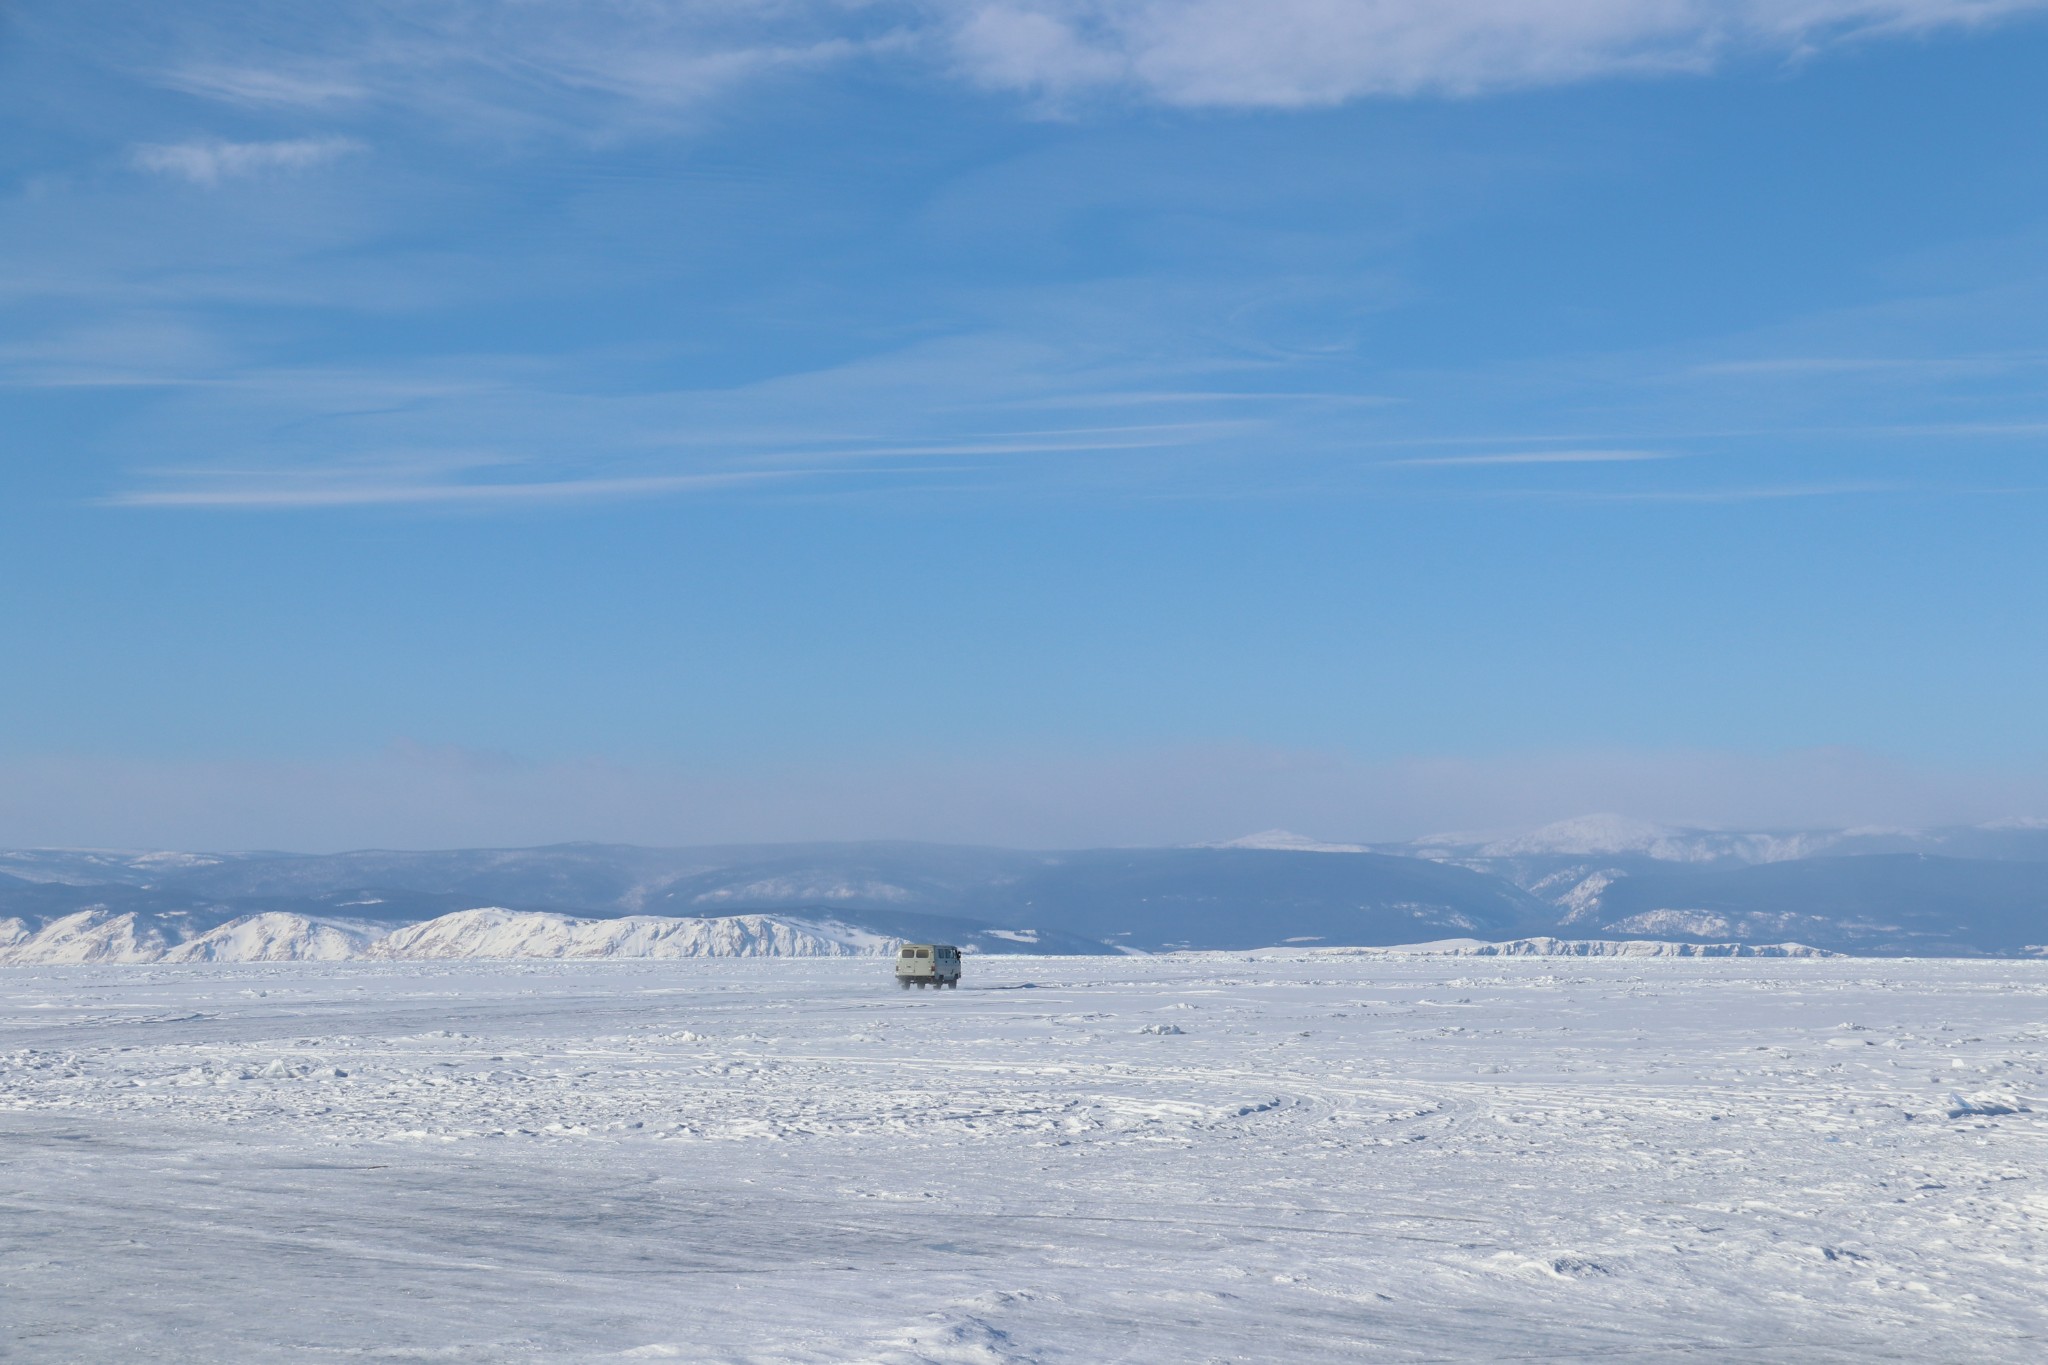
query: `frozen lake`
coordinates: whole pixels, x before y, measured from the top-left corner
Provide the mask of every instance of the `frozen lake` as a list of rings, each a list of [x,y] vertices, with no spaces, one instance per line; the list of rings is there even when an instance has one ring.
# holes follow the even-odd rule
[[[885,959],[0,969],[0,1324],[20,1361],[611,1360],[994,1362],[1666,1359],[2027,1361],[2048,1356],[2048,963],[1206,957],[1141,959],[976,959],[958,992],[898,992]]]

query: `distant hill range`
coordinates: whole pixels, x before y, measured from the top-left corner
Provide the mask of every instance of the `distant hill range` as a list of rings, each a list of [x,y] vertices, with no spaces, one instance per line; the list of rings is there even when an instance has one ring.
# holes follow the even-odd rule
[[[1326,843],[1276,831],[1205,847],[1041,852],[905,843],[811,844],[660,849],[583,843],[539,848],[332,854],[0,850],[0,963],[60,933],[77,957],[357,956],[398,928],[448,920],[433,933],[392,940],[474,957],[448,934],[558,944],[555,955],[598,956],[659,942],[665,955],[868,951],[895,939],[952,941],[982,952],[1045,953],[1383,946],[1452,938],[1771,944],[1792,941],[1831,951],[1885,955],[2024,955],[2048,950],[2048,825],[2017,824],[1918,831],[1708,831],[1592,816],[1509,838],[1447,836],[1399,844]],[[515,914],[515,919],[446,918],[483,909]],[[129,949],[92,950],[93,934]]]

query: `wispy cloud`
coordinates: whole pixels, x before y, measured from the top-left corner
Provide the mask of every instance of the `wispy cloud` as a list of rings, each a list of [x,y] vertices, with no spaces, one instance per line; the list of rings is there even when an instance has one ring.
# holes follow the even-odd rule
[[[2042,0],[1460,0],[1267,0],[1255,5],[1236,0],[985,0],[956,13],[950,39],[963,72],[989,86],[1054,95],[1109,88],[1180,106],[1303,107],[1374,96],[1467,95],[1619,75],[1704,70],[1741,51],[1792,55],[1859,38],[1981,23],[2043,8]]]
[[[794,452],[779,451],[751,456],[752,461],[801,459],[806,462],[975,456],[1078,455],[1181,447],[1198,438],[1232,429],[1233,423],[1183,423],[1164,428],[1130,428],[1119,434],[1113,428],[1096,440],[1002,439],[880,446],[866,442]],[[1045,432],[1044,438],[1084,433]]]
[[[1058,99],[1102,91],[1183,107],[1313,107],[1372,97],[1463,96],[1629,75],[1704,71],[1741,52],[1794,57],[1855,40],[1991,22],[2048,7],[2048,0],[1260,0],[776,0],[775,4],[712,0],[687,5],[629,0],[416,0],[403,6],[276,0],[252,20],[248,7],[193,0],[127,36],[133,61],[168,86],[246,107],[328,108],[373,103],[481,125],[606,127],[669,116],[772,74],[875,58],[944,69],[976,85]],[[105,42],[97,26],[81,43]]]
[[[253,177],[276,172],[304,170],[365,149],[363,143],[350,137],[330,137],[271,141],[239,142],[209,139],[167,144],[143,144],[132,149],[131,160],[138,168],[211,188],[227,180]]]
[[[698,472],[515,480],[490,480],[488,472],[506,461],[429,459],[417,469],[354,471],[345,463],[299,471],[160,470],[168,486],[120,490],[101,500],[107,506],[167,509],[237,509],[257,511],[420,506],[518,507],[656,498],[766,484],[786,484],[827,478],[856,479],[937,473],[961,467],[928,463],[945,457],[982,456],[997,461],[1023,456],[1110,454],[1163,448],[1174,441],[1144,439],[1082,442],[995,442],[877,446],[869,444],[822,450],[759,452],[733,458],[747,467]],[[445,473],[452,467],[469,467],[482,476],[473,480],[421,477],[423,473]],[[880,464],[881,460],[916,460],[916,464]]]
[[[1899,375],[1938,377],[1953,375],[1994,374],[2048,365],[2048,354],[2030,352],[1998,355],[1906,357],[1794,356],[1705,363],[1691,367],[1686,374],[1700,376],[1808,378],[1812,377],[1870,375],[1887,377]]]
[[[426,372],[257,370],[187,388],[157,416],[158,440],[174,431],[195,459],[133,472],[131,484],[100,499],[103,505],[145,508],[270,510],[420,506],[518,507],[666,497],[750,485],[825,485],[833,489],[915,486],[923,477],[1065,479],[1082,467],[1191,448],[1242,432],[1242,422],[1207,421],[1024,430],[920,432],[915,403],[908,415],[846,404],[831,372],[804,377],[826,391],[806,397],[802,380],[781,380],[752,389],[599,394],[574,391],[573,377],[530,363],[482,360]],[[827,414],[850,421],[879,416],[881,429],[836,433],[817,425],[792,431],[790,417],[823,398]]]
[[[1072,409],[1200,405],[1204,404],[1285,405],[1320,404],[1350,406],[1381,406],[1399,402],[1394,397],[1365,393],[1292,391],[1159,390],[1058,394],[975,405],[990,408],[1065,408]]]
[[[282,482],[271,478],[249,483],[119,492],[104,500],[107,505],[139,508],[279,510],[415,506],[489,506],[550,505],[702,492],[799,477],[807,471],[772,470],[511,482]]]
[[[1629,463],[1665,460],[1675,458],[1673,454],[1660,451],[1583,449],[1579,450],[1546,450],[1405,458],[1384,462],[1394,466],[1435,467],[1552,465]]]
[[[1835,483],[1768,485],[1716,488],[1582,491],[1555,493],[1545,490],[1520,490],[1508,496],[1616,503],[1696,504],[1710,505],[1886,494],[1918,491],[1900,482],[1850,481]]]
[[[189,92],[228,102],[261,107],[310,108],[337,105],[363,100],[370,92],[359,82],[334,72],[306,71],[198,64],[178,68],[164,75],[166,83]]]
[[[164,86],[247,109],[404,112],[468,131],[498,135],[548,129],[586,135],[663,122],[774,73],[817,69],[916,44],[920,13],[916,3],[842,4],[835,0],[708,0],[687,4],[630,0],[411,0],[403,5],[335,0],[274,0],[253,17],[245,6],[193,0],[124,34],[118,60]]]

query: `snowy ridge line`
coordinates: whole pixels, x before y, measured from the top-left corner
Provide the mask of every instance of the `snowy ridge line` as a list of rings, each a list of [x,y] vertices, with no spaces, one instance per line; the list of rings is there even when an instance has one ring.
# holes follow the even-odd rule
[[[0,919],[0,966],[17,965],[493,960],[558,960],[881,956],[893,953],[899,940],[835,921],[755,914],[694,918],[637,915],[606,920],[484,906],[400,926],[272,912],[243,917],[187,937],[132,912],[78,911],[33,929],[22,919]],[[1250,950],[1257,956],[1282,957],[1408,955],[1494,957],[1667,958],[1818,958],[1844,955],[1798,943],[1759,944],[1530,937],[1498,942],[1464,938],[1386,947],[1297,945]],[[995,931],[998,936],[1023,941],[1029,931]]]
[[[365,957],[390,960],[747,957],[828,957],[884,955],[893,952],[897,941],[838,923],[758,915],[688,918],[633,916],[617,919],[582,919],[554,913],[483,908],[458,912],[395,930],[370,948]]]
[[[411,925],[394,926],[273,912],[242,917],[189,937],[133,913],[81,910],[33,929],[21,919],[0,919],[0,965],[120,964],[411,960],[620,959],[873,956],[893,953],[897,940],[836,922],[761,915],[684,918],[650,916],[598,919],[488,907],[461,911]]]
[[[1257,956],[1411,956],[1639,958],[1837,958],[1851,955],[1792,942],[1772,944],[1702,943],[1655,940],[1571,940],[1539,936],[1496,942],[1471,939],[1448,939],[1408,945],[1377,947],[1278,948],[1258,950]]]

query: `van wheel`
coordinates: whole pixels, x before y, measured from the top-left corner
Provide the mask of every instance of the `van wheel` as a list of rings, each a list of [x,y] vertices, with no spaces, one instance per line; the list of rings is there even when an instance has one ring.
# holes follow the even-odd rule
[[[910,979],[904,978],[899,981],[900,987],[906,991],[910,989],[911,983]]]

